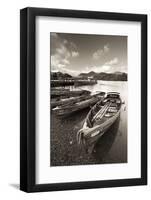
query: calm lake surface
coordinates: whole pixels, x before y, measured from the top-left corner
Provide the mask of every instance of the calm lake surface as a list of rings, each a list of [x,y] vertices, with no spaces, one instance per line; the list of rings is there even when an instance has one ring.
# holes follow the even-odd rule
[[[112,91],[120,93],[122,101],[126,103],[122,105],[120,116],[117,120],[112,126],[100,139],[96,144],[95,151],[91,154],[87,154],[84,149],[80,149],[77,143],[76,136],[78,130],[82,128],[85,118],[90,109],[90,108],[81,111],[76,113],[71,116],[64,118],[57,118],[55,115],[51,114],[51,125],[50,148],[50,166],[60,166],[75,165],[92,164],[123,163],[127,162],[127,126],[128,94],[128,86],[127,82],[121,81],[98,81],[98,83],[94,85],[82,86],[76,87],[70,87],[70,89],[83,89],[91,91],[92,94],[101,91],[108,92]]]

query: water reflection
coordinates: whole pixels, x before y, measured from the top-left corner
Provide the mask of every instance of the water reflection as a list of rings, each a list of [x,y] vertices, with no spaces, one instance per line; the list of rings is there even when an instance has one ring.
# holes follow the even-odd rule
[[[118,132],[120,119],[120,116],[119,116],[115,123],[111,126],[109,130],[105,133],[104,134],[97,142],[94,149],[93,154],[93,155],[97,160],[102,162],[105,156],[107,156],[107,155],[111,148],[115,140],[116,136]]]

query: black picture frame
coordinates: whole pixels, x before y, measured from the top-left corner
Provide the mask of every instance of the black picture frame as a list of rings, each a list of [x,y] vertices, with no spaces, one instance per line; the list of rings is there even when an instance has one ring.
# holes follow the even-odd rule
[[[103,12],[68,10],[59,9],[37,8],[28,7],[21,10],[20,13],[20,190],[27,192],[36,192],[51,191],[64,190],[87,189],[94,188],[117,187],[125,186],[142,185],[147,185],[147,15],[139,14],[131,14],[119,13]],[[35,89],[36,76],[35,74],[36,70],[35,59],[35,20],[37,16],[43,16],[66,17],[71,18],[94,19],[129,21],[132,22],[141,22],[141,156],[141,178],[124,179],[116,180],[107,180],[93,181],[81,182],[40,184],[36,184],[35,180],[36,178],[36,169],[35,156],[36,152],[35,147],[36,143],[35,142],[36,133],[35,124],[35,110],[36,112],[35,104],[36,100]]]

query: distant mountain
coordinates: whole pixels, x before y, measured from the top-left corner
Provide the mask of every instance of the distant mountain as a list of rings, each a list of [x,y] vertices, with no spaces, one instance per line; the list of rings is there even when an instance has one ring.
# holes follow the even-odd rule
[[[95,76],[97,74],[93,71],[92,71],[88,73],[82,73],[78,76],[82,76],[85,77],[83,76],[89,77],[87,76],[91,77],[89,76]]]
[[[107,73],[103,72],[99,73],[97,73],[93,71],[92,71],[88,73],[82,73],[78,75],[83,78],[93,77],[94,79],[101,80],[116,81],[127,81],[127,73],[123,72]]]
[[[72,77],[72,76],[66,73],[58,72],[51,72],[51,79],[54,80],[67,79],[73,78]]]

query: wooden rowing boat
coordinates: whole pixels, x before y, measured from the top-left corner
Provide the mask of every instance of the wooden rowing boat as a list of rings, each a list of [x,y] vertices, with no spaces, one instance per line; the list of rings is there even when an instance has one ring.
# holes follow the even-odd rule
[[[67,106],[72,104],[75,103],[79,102],[86,99],[86,98],[90,96],[88,95],[81,95],[83,96],[73,97],[68,97],[70,98],[65,97],[60,99],[61,98],[57,99],[59,98],[51,99],[51,109],[52,109],[58,106]]]
[[[69,105],[65,105],[59,106],[53,109],[52,108],[53,113],[59,116],[64,116],[71,115],[71,114],[86,108],[92,106],[97,102],[103,99],[105,94],[104,92],[99,92],[101,93],[93,95],[89,96],[91,95],[84,97],[86,98],[82,100],[75,103]]]
[[[69,97],[76,96],[85,95],[89,95],[90,93],[90,91],[84,90],[72,90],[72,91],[68,89],[51,89],[51,98],[61,97],[62,96]]]
[[[111,126],[116,120],[119,117],[122,103],[120,96],[120,94],[116,92],[110,92],[108,93],[107,93],[105,98],[101,101],[95,104],[89,112],[87,116],[83,125],[82,129],[78,131],[77,136],[78,144],[84,146],[87,152],[92,152],[93,149],[97,141]]]

